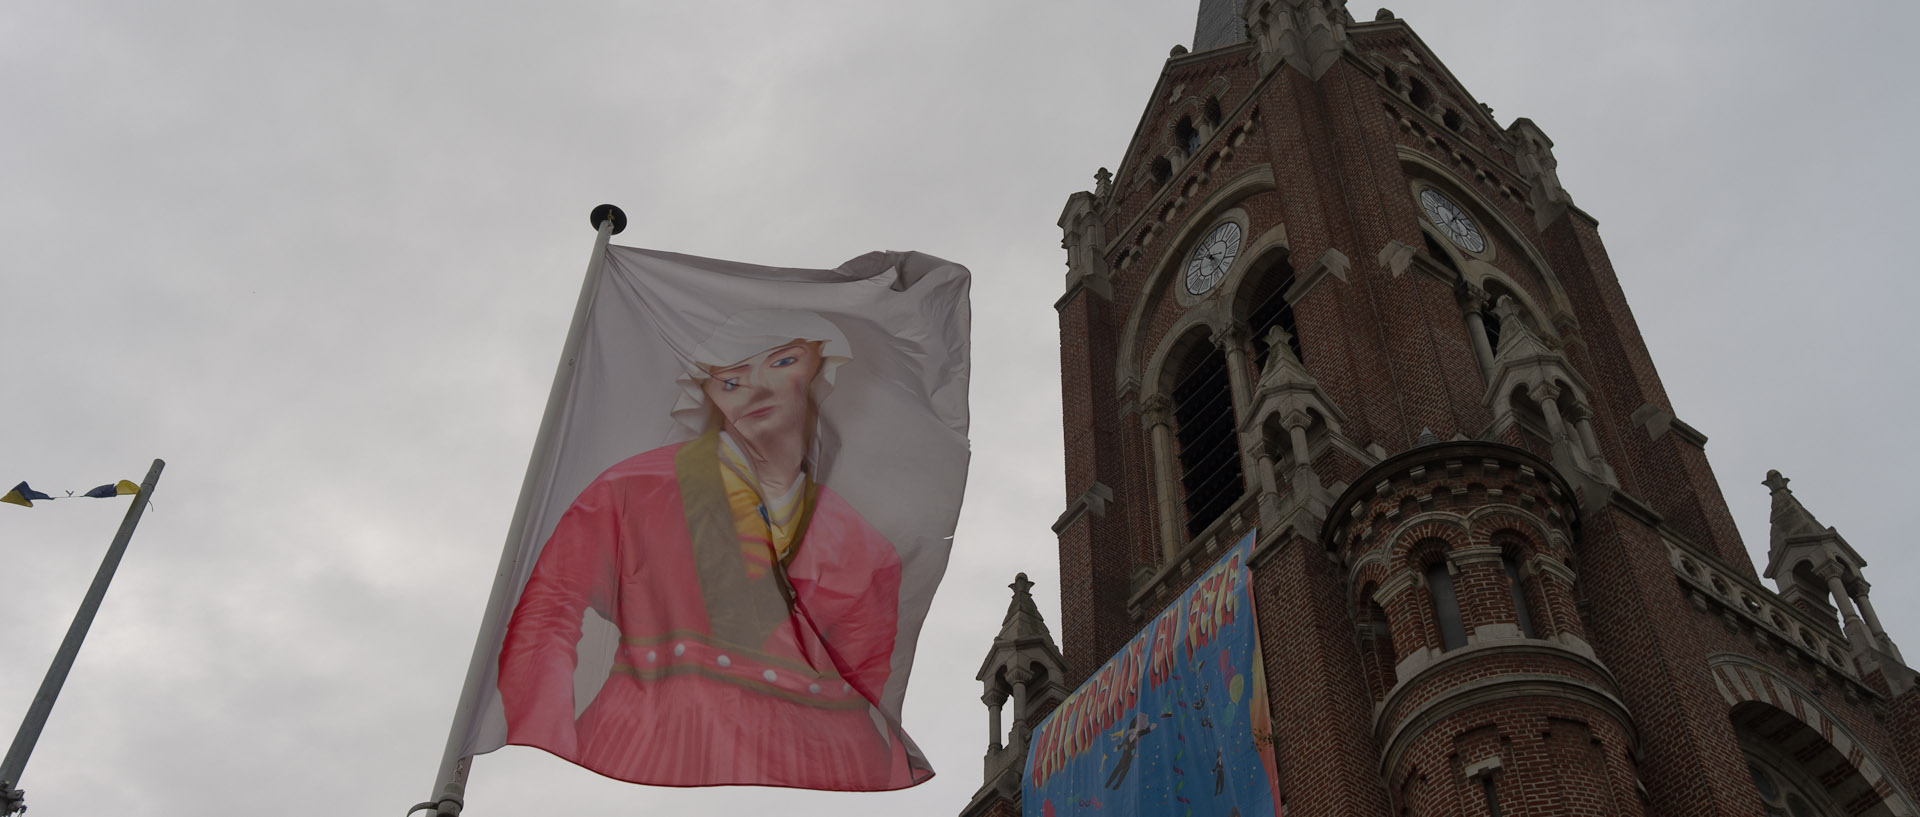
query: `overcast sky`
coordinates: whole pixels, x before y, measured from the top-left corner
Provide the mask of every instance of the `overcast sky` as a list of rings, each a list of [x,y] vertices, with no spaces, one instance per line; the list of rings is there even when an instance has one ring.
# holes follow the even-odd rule
[[[264,2],[25,0],[0,7],[0,341],[6,355],[0,478],[57,493],[142,475],[154,456],[169,461],[160,488],[23,780],[35,815],[388,815],[426,798],[592,237],[586,212],[606,200],[632,218],[619,243],[782,266],[830,267],[870,249],[916,249],[969,265],[975,276],[974,470],[948,573],[923,636],[905,721],[941,774],[919,789],[880,795],[646,788],[606,780],[530,749],[509,748],[476,760],[468,814],[778,811],[779,815],[956,814],[979,784],[987,728],[975,674],[1021,569],[1057,629],[1057,565],[1049,526],[1062,509],[1056,313],[1065,268],[1056,221],[1066,196],[1118,161],[1171,45],[1192,40],[1194,0],[728,3]],[[1808,507],[1867,557],[1879,609],[1894,640],[1920,652],[1920,572],[1906,490],[1920,452],[1913,312],[1917,102],[1908,65],[1920,4],[1891,0],[1815,10],[1801,2],[1513,2],[1418,0],[1393,6],[1502,123],[1529,116],[1555,140],[1561,180],[1599,227],[1679,417],[1699,428],[1750,551],[1765,563],[1768,467],[1782,469]],[[119,498],[0,509],[0,741],[24,711],[127,503]]]

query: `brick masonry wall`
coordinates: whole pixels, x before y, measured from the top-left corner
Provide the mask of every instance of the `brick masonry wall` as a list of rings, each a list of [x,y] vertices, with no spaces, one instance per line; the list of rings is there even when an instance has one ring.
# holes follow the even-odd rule
[[[1583,511],[1543,487],[1557,479],[1545,463],[1531,486],[1482,478],[1432,481],[1433,503],[1460,514],[1564,507],[1560,520],[1512,541],[1438,536],[1446,553],[1481,550],[1456,562],[1455,584],[1468,630],[1494,635],[1518,623],[1498,554],[1512,552],[1560,566],[1528,563],[1529,615],[1548,638],[1429,665],[1409,683],[1388,665],[1440,646],[1431,599],[1419,584],[1382,601],[1392,649],[1361,637],[1372,630],[1363,589],[1388,585],[1411,561],[1369,568],[1289,531],[1265,531],[1254,579],[1282,791],[1295,814],[1486,814],[1486,788],[1470,767],[1497,756],[1491,779],[1505,814],[1750,815],[1760,810],[1713,662],[1748,661],[1799,690],[1910,793],[1920,789],[1920,692],[1894,700],[1860,691],[1688,599],[1668,559],[1668,539],[1681,541],[1739,576],[1756,577],[1704,452],[1681,432],[1648,430],[1642,410],[1673,411],[1591,218],[1573,207],[1540,228],[1513,144],[1407,27],[1397,23],[1352,26],[1354,50],[1315,81],[1286,66],[1262,78],[1248,46],[1171,59],[1097,216],[1104,221],[1112,298],[1077,288],[1059,303],[1067,502],[1099,482],[1114,493],[1102,512],[1081,512],[1059,529],[1063,649],[1073,672],[1094,669],[1158,609],[1127,609],[1145,577],[1162,570],[1151,446],[1139,405],[1160,386],[1145,379],[1169,333],[1232,314],[1207,302],[1190,310],[1175,295],[1189,242],[1230,207],[1246,212],[1249,239],[1284,225],[1291,267],[1302,276],[1331,249],[1350,261],[1343,277],[1322,277],[1293,305],[1306,367],[1342,416],[1342,444],[1318,447],[1313,467],[1334,491],[1380,479],[1362,448],[1406,452],[1426,429],[1442,440],[1486,435],[1494,415],[1449,272],[1426,259],[1413,181],[1433,182],[1475,216],[1492,249],[1483,255],[1540,309],[1541,328],[1585,382],[1599,448],[1632,502],[1591,501]],[[1174,120],[1214,94],[1225,116],[1190,162],[1169,141]],[[1443,108],[1461,114],[1456,130],[1391,86],[1378,66],[1405,66],[1410,51]],[[1460,697],[1477,683],[1525,677],[1545,685],[1494,704]],[[1266,169],[1274,186],[1204,207],[1230,183]],[[1550,460],[1547,441],[1514,425],[1494,439]],[[1393,276],[1379,258],[1391,241],[1413,248],[1422,259]],[[1417,490],[1371,512],[1419,513]],[[1454,708],[1394,740],[1395,731],[1437,705]],[[1176,596],[1188,579],[1171,569],[1152,599]],[[1150,167],[1157,157],[1179,158],[1167,183],[1153,182]]]

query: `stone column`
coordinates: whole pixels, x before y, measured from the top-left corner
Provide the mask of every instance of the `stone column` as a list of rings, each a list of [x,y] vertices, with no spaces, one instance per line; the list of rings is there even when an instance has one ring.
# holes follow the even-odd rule
[[[1258,472],[1258,507],[1260,515],[1259,522],[1262,530],[1269,530],[1279,522],[1279,494],[1275,472],[1277,467],[1263,440],[1255,443],[1254,458]],[[1257,436],[1261,433],[1257,425],[1252,433]]]
[[[1175,468],[1171,434],[1173,407],[1171,399],[1163,394],[1155,394],[1147,398],[1143,406],[1143,418],[1149,427],[1154,461],[1154,484],[1159,525],[1159,537],[1163,557],[1170,561],[1177,552],[1179,546],[1178,523],[1176,512],[1176,493],[1173,482]]]
[[[1485,305],[1486,295],[1483,289],[1463,282],[1457,292],[1457,297],[1466,319],[1469,329],[1470,340],[1484,376],[1491,377],[1494,367],[1494,351],[1489,340],[1481,311]]]
[[[1859,607],[1869,631],[1875,639],[1880,648],[1899,658],[1899,653],[1886,633],[1871,604],[1869,596],[1870,586],[1863,578],[1856,582],[1856,592],[1854,598]]]
[[[1827,571],[1825,577],[1836,606],[1841,613],[1844,630],[1856,650],[1868,647],[1873,644],[1867,632],[1867,628],[1857,612],[1845,587],[1840,571],[1836,568]]]
[[[1017,756],[1025,751],[1026,733],[1025,719],[1028,713],[1027,696],[1027,684],[1034,678],[1031,669],[1016,669],[1008,673],[1008,677],[1012,684],[1015,721],[1009,735],[1009,744]]]
[[[1540,384],[1531,389],[1531,395],[1540,405],[1549,427],[1550,435],[1556,442],[1568,439],[1567,429],[1557,404],[1557,399],[1563,391],[1558,386],[1551,384]]]
[[[989,740],[990,752],[996,752],[1004,748],[1001,742],[1002,726],[1002,707],[1008,697],[1004,691],[995,690],[982,695],[982,702],[987,706],[989,714]]]
[[[1256,494],[1261,490],[1257,472],[1258,464],[1251,452],[1251,447],[1247,434],[1239,430],[1239,418],[1246,416],[1251,407],[1253,389],[1250,377],[1247,352],[1248,331],[1245,325],[1235,322],[1214,334],[1212,340],[1225,356],[1229,377],[1232,402],[1232,418],[1235,425],[1245,493]]]
[[[1288,475],[1290,503],[1300,509],[1295,517],[1297,529],[1301,534],[1310,536],[1316,529],[1317,523],[1324,518],[1332,499],[1320,481],[1314,468],[1307,432],[1312,420],[1311,416],[1306,410],[1297,409],[1286,413],[1281,422],[1287,429],[1294,462]]]
[[[1850,595],[1846,591],[1842,578],[1837,571],[1831,571],[1826,576],[1828,586],[1835,601],[1836,606],[1840,611],[1844,620],[1851,621],[1859,621],[1859,616],[1852,603]]]
[[[1858,605],[1870,632],[1877,638],[1886,640],[1887,636],[1870,602],[1866,584],[1863,579],[1859,584],[1860,590],[1854,598]]]
[[[1289,432],[1291,451],[1294,458],[1293,470],[1297,472],[1303,469],[1311,470],[1312,460],[1306,430],[1312,418],[1305,411],[1296,411],[1283,418],[1283,423]]]
[[[1602,464],[1596,437],[1591,424],[1591,411],[1585,404],[1575,403],[1569,407],[1569,414],[1573,420],[1574,431],[1587,461],[1597,472]]]

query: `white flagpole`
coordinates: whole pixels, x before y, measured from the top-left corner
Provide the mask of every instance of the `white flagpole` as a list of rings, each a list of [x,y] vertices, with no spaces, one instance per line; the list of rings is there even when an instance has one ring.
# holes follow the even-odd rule
[[[0,816],[25,811],[24,791],[14,788],[20,781],[27,763],[101,604],[133,533],[152,494],[165,464],[163,460],[155,459],[108,549],[106,554],[35,697],[0,766]]]
[[[569,389],[584,332],[584,325],[602,275],[609,237],[625,230],[627,216],[615,205],[603,204],[590,211],[590,222],[598,232],[585,275],[511,521],[434,787],[434,799],[414,806],[407,813],[433,808],[440,817],[457,817],[462,809],[471,757],[464,754],[465,743],[477,713],[475,704],[501,624],[498,608],[509,589],[507,585],[514,566],[517,549],[523,539],[538,477],[548,460],[559,419],[559,412]]]

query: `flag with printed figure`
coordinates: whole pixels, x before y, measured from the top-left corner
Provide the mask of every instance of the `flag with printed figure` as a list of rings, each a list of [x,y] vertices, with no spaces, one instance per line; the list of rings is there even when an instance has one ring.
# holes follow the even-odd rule
[[[832,270],[774,268],[611,246],[589,311],[548,460],[534,463],[535,501],[511,563],[511,592],[487,613],[500,623],[479,700],[463,748],[469,756],[510,744],[536,747],[615,779],[670,786],[745,784],[843,790],[887,790],[917,785],[933,772],[900,720],[918,634],[948,557],[968,462],[969,276],[964,267],[918,253],[869,253]]]

